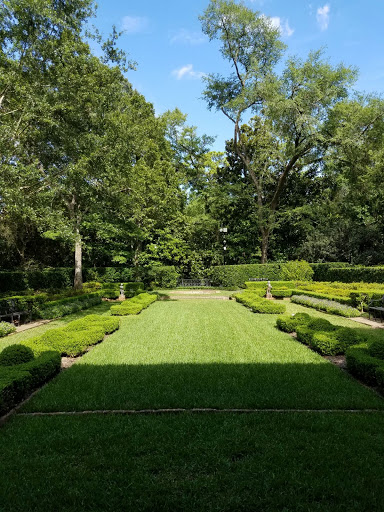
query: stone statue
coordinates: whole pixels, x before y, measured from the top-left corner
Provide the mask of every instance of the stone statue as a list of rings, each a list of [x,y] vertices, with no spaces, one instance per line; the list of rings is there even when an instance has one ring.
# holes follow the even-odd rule
[[[267,287],[266,298],[268,299],[272,299],[272,295],[271,290],[272,290],[272,286],[269,280],[268,279]]]
[[[120,293],[119,300],[125,300],[124,285],[125,284],[121,283],[119,289],[120,289]]]

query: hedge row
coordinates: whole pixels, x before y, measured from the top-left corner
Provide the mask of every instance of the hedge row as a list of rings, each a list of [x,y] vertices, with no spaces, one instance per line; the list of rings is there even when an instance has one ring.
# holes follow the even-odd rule
[[[110,310],[112,315],[117,316],[137,315],[144,309],[157,300],[157,295],[146,293],[142,293],[130,299],[121,302],[121,304],[119,305],[112,306]]]
[[[356,345],[368,340],[372,341],[377,337],[377,333],[368,329],[340,327],[334,325],[326,319],[312,317],[305,313],[298,313],[291,316],[282,316],[277,319],[276,324],[280,330],[291,333],[296,332],[298,341],[302,342],[314,350],[324,355],[335,355],[344,354],[347,349],[351,346]],[[384,332],[382,336],[384,340]]]
[[[94,292],[78,296],[66,298],[55,301],[47,302],[38,310],[37,315],[41,318],[46,319],[59,318],[94,306],[100,304],[102,300],[100,292]]]
[[[244,287],[244,283],[251,278],[261,278],[268,279],[272,281],[276,281],[280,279],[281,269],[281,264],[259,264],[237,265],[216,266],[207,271],[207,276],[211,281],[213,286],[236,287]]]
[[[66,356],[74,357],[79,355],[86,351],[89,346],[101,342],[106,334],[113,332],[119,328],[119,319],[95,315],[89,315],[81,319],[71,322],[63,328],[49,330],[42,335],[23,342],[23,345],[32,349],[34,353],[43,353],[47,348],[58,351],[61,355]]]
[[[315,280],[322,281],[340,281],[346,283],[362,282],[371,283],[384,283],[384,267],[374,267],[354,266],[355,267],[332,268],[334,267],[324,268],[319,272],[315,272]]]
[[[96,283],[100,285],[100,291],[103,298],[113,299],[117,299],[120,295],[120,283]],[[127,298],[132,297],[143,292],[145,288],[144,283],[140,282],[126,282],[128,283],[123,283],[124,287],[124,293]]]
[[[323,299],[319,299],[305,295],[292,295],[291,301],[298,304],[313,308],[317,310],[346,317],[348,318],[352,317],[356,317],[360,315],[360,313],[357,309],[341,303],[335,301]]]
[[[35,389],[53,377],[60,370],[61,362],[61,355],[76,356],[84,352],[89,345],[102,341],[105,335],[119,328],[119,319],[110,317],[101,317],[97,315],[90,315],[79,320],[71,322],[63,329],[53,329],[40,336],[24,341],[23,345],[17,344],[6,347],[0,354],[0,414],[5,413],[23,399]]]
[[[0,414],[4,414],[22,400],[35,389],[51,379],[60,369],[61,361],[60,352],[47,350],[37,356],[31,361],[13,366],[0,366]]]
[[[358,378],[370,385],[377,386],[383,391],[384,389],[384,361],[383,357],[377,357],[377,354],[372,353],[372,347],[374,347],[375,342],[371,343],[364,343],[350,347],[346,352],[347,369]],[[375,343],[379,343],[384,349],[384,338]]]
[[[239,293],[233,295],[236,301],[251,309],[254,313],[279,314],[286,312],[286,307],[284,304],[269,300],[261,298],[259,293],[255,292],[246,291]]]
[[[0,271],[0,292],[29,290],[56,289],[68,288],[73,285],[74,272],[72,268],[64,268],[59,268],[39,270],[34,270]],[[83,271],[83,281],[116,282],[128,282],[134,280],[134,268],[106,267],[97,267],[95,268],[85,268]]]

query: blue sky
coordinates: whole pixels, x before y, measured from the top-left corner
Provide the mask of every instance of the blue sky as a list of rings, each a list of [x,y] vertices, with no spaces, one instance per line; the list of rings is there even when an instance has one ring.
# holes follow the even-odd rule
[[[107,36],[113,23],[118,29],[126,31],[120,40],[120,47],[129,53],[131,58],[138,63],[137,71],[130,71],[127,76],[134,87],[153,103],[158,114],[177,107],[188,116],[188,123],[198,127],[198,132],[217,136],[213,150],[224,151],[225,140],[233,136],[233,126],[222,114],[208,111],[201,97],[204,85],[201,79],[204,73],[224,72],[227,68],[219,53],[218,44],[211,42],[202,34],[198,17],[208,5],[208,0],[144,0],[138,1],[116,0],[98,0],[97,16],[93,23]],[[384,83],[384,0],[336,0],[332,1],[282,0],[244,0],[247,6],[272,18],[274,24],[280,27],[282,38],[288,46],[286,55],[295,55],[305,58],[309,51],[325,47],[325,55],[335,64],[340,62],[360,68],[359,78],[355,88],[361,91],[382,93]]]

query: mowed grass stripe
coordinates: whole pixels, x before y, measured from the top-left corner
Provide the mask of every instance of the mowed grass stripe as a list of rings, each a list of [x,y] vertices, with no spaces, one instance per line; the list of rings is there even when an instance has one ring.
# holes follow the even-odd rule
[[[70,411],[123,409],[205,408],[270,409],[384,409],[384,401],[370,390],[365,388],[337,368],[284,333],[279,332],[274,326],[276,315],[255,315],[234,301],[192,301],[157,302],[138,316],[123,319],[121,329],[87,354],[76,364],[61,374],[37,394],[22,410],[29,412]]]
[[[17,512],[28,510],[51,512],[63,509],[67,512],[132,510],[137,511],[219,511],[224,512],[261,510],[265,512],[285,511],[308,512],[381,511],[384,501],[384,417],[380,415],[312,414],[272,415],[262,413],[258,415],[217,415],[139,416],[33,417],[16,417],[0,430],[0,458],[2,462],[2,477],[0,481],[0,502],[4,511]]]

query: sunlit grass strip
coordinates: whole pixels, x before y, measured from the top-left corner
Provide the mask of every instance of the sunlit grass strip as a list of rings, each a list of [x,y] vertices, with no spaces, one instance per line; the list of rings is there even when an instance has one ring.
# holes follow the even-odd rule
[[[187,408],[324,409],[359,409],[374,408],[383,409],[384,401],[312,351],[275,328],[276,316],[254,314],[234,301],[191,301],[157,302],[138,316],[123,318],[120,330],[111,336],[106,343],[97,346],[77,363],[48,385],[25,406],[24,411],[81,411],[85,410]]]

